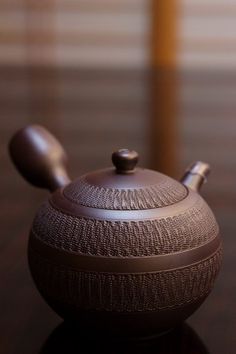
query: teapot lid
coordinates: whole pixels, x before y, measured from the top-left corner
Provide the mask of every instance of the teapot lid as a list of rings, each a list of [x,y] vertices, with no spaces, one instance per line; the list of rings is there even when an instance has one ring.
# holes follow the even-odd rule
[[[114,210],[140,210],[165,207],[183,200],[188,194],[187,188],[179,182],[161,173],[147,169],[141,168],[135,168],[138,161],[138,154],[134,151],[126,149],[120,149],[112,154],[113,168],[108,168],[89,173],[82,176],[66,186],[63,191],[64,197],[74,203],[85,206],[94,208]]]

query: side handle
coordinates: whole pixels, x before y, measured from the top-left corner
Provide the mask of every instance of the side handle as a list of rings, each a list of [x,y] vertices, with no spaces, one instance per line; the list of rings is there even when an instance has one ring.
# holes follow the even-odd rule
[[[9,144],[9,152],[12,160],[21,175],[30,183],[35,186],[53,191],[69,183],[70,179],[67,173],[67,156],[63,148],[56,138],[52,135],[44,128],[38,125],[29,125],[16,133],[12,138]]]

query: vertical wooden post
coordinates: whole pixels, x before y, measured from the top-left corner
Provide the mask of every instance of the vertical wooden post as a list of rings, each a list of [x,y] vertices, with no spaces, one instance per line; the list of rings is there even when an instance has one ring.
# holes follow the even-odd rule
[[[177,7],[176,0],[164,0],[162,1],[152,0],[151,15],[152,26],[151,41],[151,122],[150,126],[151,130],[151,167],[169,175],[175,176],[177,167],[177,138],[176,109],[176,27]]]

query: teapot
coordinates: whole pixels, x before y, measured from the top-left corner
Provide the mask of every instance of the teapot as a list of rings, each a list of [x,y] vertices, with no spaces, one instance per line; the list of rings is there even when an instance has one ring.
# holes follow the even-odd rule
[[[71,181],[67,172],[67,156],[57,139],[43,127],[36,125],[30,125],[17,132],[10,141],[9,148],[10,155],[19,172],[33,185],[51,190],[51,194],[39,209],[34,219],[30,234],[28,246],[28,260],[32,276],[41,295],[56,313],[66,320],[73,321],[88,329],[121,336],[134,337],[152,336],[170,330],[190,316],[202,303],[211,291],[221,265],[222,253],[222,245],[217,222],[210,208],[200,195],[199,190],[209,174],[210,168],[208,164],[201,162],[196,162],[188,168],[180,182],[156,171],[137,167],[138,153],[124,148],[112,153],[113,167],[91,172]]]

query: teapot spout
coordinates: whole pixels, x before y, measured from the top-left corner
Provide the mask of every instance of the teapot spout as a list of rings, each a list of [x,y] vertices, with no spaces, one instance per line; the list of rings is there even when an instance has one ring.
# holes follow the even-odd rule
[[[198,192],[200,189],[203,183],[206,183],[207,179],[208,176],[210,172],[210,168],[209,164],[199,161],[197,161],[188,167],[184,175],[181,180],[182,183],[189,188],[193,190]]]

